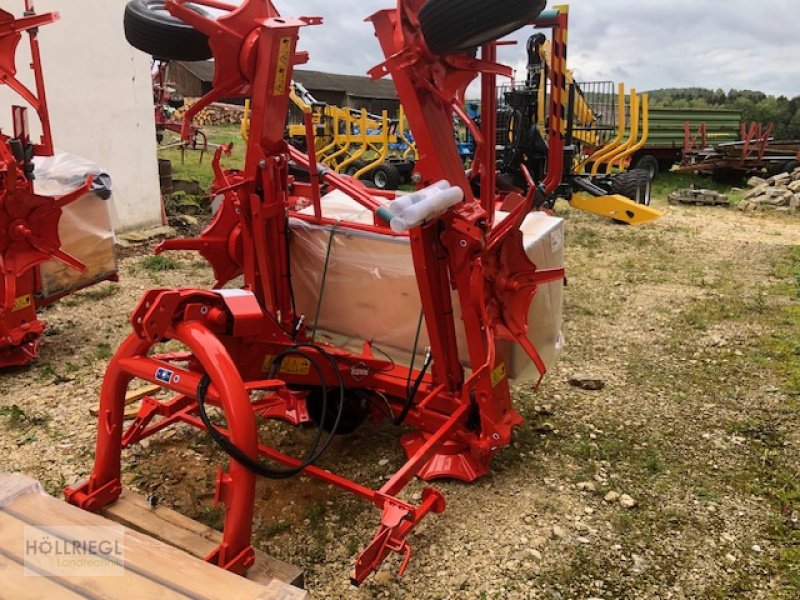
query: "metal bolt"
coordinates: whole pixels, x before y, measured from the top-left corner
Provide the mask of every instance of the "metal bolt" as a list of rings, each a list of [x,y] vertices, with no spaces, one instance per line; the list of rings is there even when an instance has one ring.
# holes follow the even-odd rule
[[[498,433],[494,433],[492,436],[492,439],[496,441],[500,439],[500,435]]]
[[[205,305],[201,307],[200,310],[201,315],[207,315],[209,311],[209,308]]]
[[[461,240],[460,242],[460,246],[465,248],[466,246],[467,248],[467,241],[465,240]]]

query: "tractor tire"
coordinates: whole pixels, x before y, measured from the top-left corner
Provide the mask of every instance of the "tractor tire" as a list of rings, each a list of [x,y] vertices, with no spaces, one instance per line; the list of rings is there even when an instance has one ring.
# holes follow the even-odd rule
[[[437,55],[444,55],[465,52],[514,32],[534,20],[542,11],[546,4],[546,0],[428,0],[423,6],[419,14],[421,30],[427,45],[431,52]]]
[[[345,174],[352,177],[359,171],[365,167],[367,163],[359,159],[348,165],[345,170]]]
[[[634,169],[619,174],[614,177],[611,186],[611,193],[624,196],[642,205],[649,206],[651,199],[651,184],[649,172],[645,170]]]
[[[126,6],[124,16],[124,27],[126,39],[134,47],[160,60],[203,61],[212,58],[207,36],[181,20],[174,17],[166,10],[164,0],[131,0]],[[202,16],[208,17],[209,13],[193,5],[185,5]]]
[[[365,422],[369,415],[367,407],[368,400],[367,391],[355,389],[347,391],[340,421],[336,431],[332,431],[338,409],[338,395],[333,389],[329,390],[328,397],[329,404],[326,412],[323,416],[322,403],[322,393],[321,388],[312,388],[306,398],[306,404],[309,416],[312,422],[323,429],[327,433],[332,433],[339,436],[348,435],[354,432]]]
[[[653,182],[659,173],[660,169],[660,165],[658,159],[651,155],[644,155],[637,159],[633,165],[633,169],[643,170],[648,171],[650,182]]]
[[[373,187],[380,190],[386,190],[393,191],[398,189],[402,182],[402,178],[397,168],[392,164],[387,162],[380,165],[369,172],[367,176]]]

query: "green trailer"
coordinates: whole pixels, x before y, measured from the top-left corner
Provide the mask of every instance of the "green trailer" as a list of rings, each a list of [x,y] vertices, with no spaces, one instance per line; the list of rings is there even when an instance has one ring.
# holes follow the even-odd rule
[[[687,123],[692,134],[696,134],[704,123],[706,127],[706,139],[709,146],[739,140],[741,133],[742,115],[740,111],[730,110],[694,109],[649,108],[649,133],[646,145],[633,154],[630,168],[645,169],[649,171],[652,179],[660,172],[667,172],[676,164],[681,163],[685,140]]]

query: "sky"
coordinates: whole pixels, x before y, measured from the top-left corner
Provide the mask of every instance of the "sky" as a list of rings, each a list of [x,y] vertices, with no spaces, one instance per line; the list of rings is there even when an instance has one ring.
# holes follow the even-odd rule
[[[642,91],[667,87],[692,87],[754,89],[777,95],[800,96],[800,2],[795,0],[623,0],[571,0],[570,5],[569,63],[578,81],[619,80]],[[380,50],[371,25],[362,20],[377,10],[394,6],[393,0],[273,0],[284,16],[323,16],[324,26],[306,28],[301,34],[301,48],[311,52],[311,62],[305,68],[348,74],[364,74],[381,59]],[[519,76],[524,77],[524,44],[501,49],[500,61],[520,70]],[[522,43],[530,35],[531,29],[511,36]]]

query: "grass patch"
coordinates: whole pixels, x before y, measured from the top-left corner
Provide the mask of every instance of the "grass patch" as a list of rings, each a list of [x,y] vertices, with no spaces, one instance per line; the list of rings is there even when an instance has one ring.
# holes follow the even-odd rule
[[[291,523],[281,520],[270,523],[270,524],[265,527],[264,532],[264,536],[267,538],[271,538],[290,530],[292,527]]]
[[[109,360],[113,356],[113,352],[109,343],[101,343],[96,346],[94,353],[94,358],[97,360]]]
[[[119,286],[116,284],[108,284],[110,285],[97,286],[93,288],[86,290],[81,293],[82,297],[92,300],[100,300],[115,296],[119,290]]]
[[[0,417],[7,417],[8,426],[14,429],[29,429],[30,427],[44,425],[50,421],[50,416],[45,414],[38,413],[34,414],[29,414],[17,404],[13,404],[9,406],[0,407]]]
[[[176,270],[180,268],[180,263],[175,259],[158,255],[146,256],[142,261],[142,267],[147,270],[153,272],[162,272],[172,270]]]

